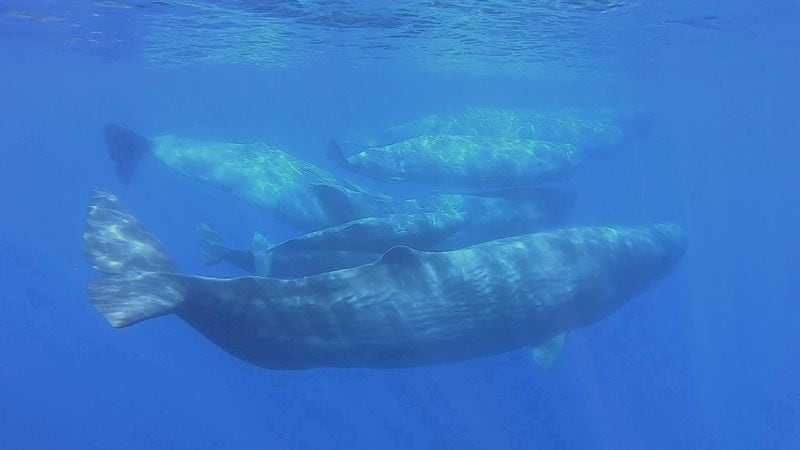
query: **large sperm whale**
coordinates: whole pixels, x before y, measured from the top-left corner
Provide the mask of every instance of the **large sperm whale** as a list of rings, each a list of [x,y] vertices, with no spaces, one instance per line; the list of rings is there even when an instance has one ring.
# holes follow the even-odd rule
[[[292,280],[249,277],[218,279],[180,274],[161,243],[108,192],[94,191],[83,241],[91,266],[106,274],[92,282],[88,291],[93,304],[113,327],[124,327],[165,314],[175,314],[227,352],[252,364],[275,369],[304,369],[323,366],[390,368],[440,364],[487,356],[528,346],[554,347],[553,342],[563,342],[563,333],[606,317],[671,269],[685,249],[683,233],[676,225],[574,228],[501,239],[449,252],[423,252],[404,247],[391,248],[375,263]]]

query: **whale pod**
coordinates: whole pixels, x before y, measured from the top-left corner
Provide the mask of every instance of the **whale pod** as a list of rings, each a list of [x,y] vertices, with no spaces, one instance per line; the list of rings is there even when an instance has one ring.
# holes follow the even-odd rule
[[[682,230],[675,225],[661,224],[638,227],[588,227],[565,229],[502,239],[448,252],[423,252],[400,246],[390,249],[375,263],[297,279],[283,280],[258,277],[215,279],[177,273],[160,243],[109,193],[97,190],[93,194],[84,240],[88,259],[93,267],[107,274],[91,282],[89,293],[92,303],[113,327],[122,327],[173,312],[228,353],[256,365],[277,369],[301,369],[324,366],[390,368],[439,364],[492,355],[530,345],[537,346],[555,341],[566,331],[598,321],[608,315],[673,268],[686,247]]]
[[[126,128],[110,124],[105,129],[107,149],[119,176],[126,183],[130,181],[141,158],[146,154],[152,155],[171,168],[188,177],[220,188],[279,219],[304,231],[315,231],[360,219],[397,214],[417,216],[433,211],[430,204],[436,204],[438,209],[444,208],[447,215],[472,215],[473,210],[491,211],[486,216],[507,221],[511,218],[519,225],[539,230],[541,222],[552,222],[546,217],[560,217],[571,202],[565,195],[532,190],[508,195],[496,192],[459,196],[455,194],[435,194],[426,197],[402,200],[362,188],[339,178],[308,162],[300,160],[277,148],[261,143],[246,144],[204,141],[168,135],[148,139]],[[471,220],[468,233],[484,233],[488,228],[502,227],[498,221],[481,220]]]

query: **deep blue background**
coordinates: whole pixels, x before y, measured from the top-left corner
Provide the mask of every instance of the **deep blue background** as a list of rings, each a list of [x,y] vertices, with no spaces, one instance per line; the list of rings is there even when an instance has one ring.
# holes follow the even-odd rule
[[[800,448],[800,390],[798,278],[798,144],[800,140],[798,66],[790,50],[741,43],[735,46],[662,48],[653,69],[599,80],[545,76],[536,78],[441,74],[328,67],[298,71],[233,67],[149,68],[130,62],[101,63],[91,58],[68,55],[2,65],[0,80],[0,449],[89,448],[308,448],[608,448]],[[121,330],[112,329],[87,301],[86,285],[94,275],[83,258],[81,237],[89,190],[95,184],[111,189],[165,243],[186,272],[234,275],[232,268],[201,266],[192,230],[199,219],[212,220],[231,241],[244,244],[256,227],[277,240],[293,232],[224,194],[182,178],[148,158],[130,188],[120,185],[104,152],[101,128],[111,120],[150,134],[172,132],[223,140],[265,140],[326,166],[324,144],[350,127],[367,128],[395,123],[446,108],[473,104],[525,108],[620,104],[644,105],[653,112],[655,128],[649,138],[611,158],[587,164],[569,186],[580,195],[572,222],[606,224],[674,220],[687,227],[690,246],[678,269],[660,284],[601,323],[572,333],[559,364],[549,373],[534,367],[527,350],[448,366],[392,371],[323,369],[295,372],[270,371],[250,366],[224,353],[175,317],[163,317]]]

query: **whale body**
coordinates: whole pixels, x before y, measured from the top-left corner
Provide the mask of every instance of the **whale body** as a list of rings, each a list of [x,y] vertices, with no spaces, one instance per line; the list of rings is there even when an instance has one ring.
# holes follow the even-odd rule
[[[528,139],[455,135],[424,135],[383,146],[368,147],[346,157],[333,142],[329,148],[329,155],[342,166],[352,171],[386,182],[402,182],[413,181],[432,185],[477,188],[495,188],[529,186],[568,177],[579,163],[581,156],[579,148],[571,144]]]
[[[386,182],[414,181],[432,185],[474,188],[495,188],[528,186],[566,178],[586,156],[620,147],[625,137],[622,124],[628,121],[623,112],[606,110],[590,111],[521,111],[491,108],[467,108],[443,114],[434,114],[378,132],[374,137],[363,136],[346,138],[339,144],[332,142],[327,152],[331,159],[348,170]]]
[[[486,233],[495,228],[504,229],[502,223],[512,220],[516,226],[539,229],[542,222],[553,222],[547,217],[561,217],[570,202],[564,195],[551,192],[529,190],[490,192],[471,195],[449,194],[434,194],[418,198],[398,199],[366,189],[336,177],[311,163],[300,160],[277,148],[261,143],[246,144],[204,141],[168,135],[148,139],[129,129],[110,124],[104,128],[107,149],[123,182],[129,183],[140,159],[146,154],[151,154],[169,167],[188,177],[220,188],[279,219],[304,231],[315,231],[360,219],[395,214],[417,215],[435,211],[445,215],[458,215],[481,216],[476,220],[472,220],[464,232],[475,235]]]
[[[251,247],[246,249],[232,247],[225,243],[216,231],[207,224],[200,224],[197,229],[203,258],[206,264],[215,264],[225,260],[243,270],[260,276],[280,278],[296,278],[361,265],[375,260],[391,247],[403,245],[422,250],[441,250],[458,248],[476,243],[531,231],[550,228],[562,221],[572,201],[571,196],[561,191],[538,188],[488,192],[481,195],[437,194],[419,199],[408,200],[409,208],[420,211],[415,213],[398,213],[360,219],[308,233],[272,246],[261,233],[254,233]]]
[[[122,327],[162,315],[174,313],[227,352],[252,364],[275,369],[304,369],[322,366],[392,368],[448,363],[510,351],[524,346],[548,344],[568,330],[601,320],[670,270],[684,251],[685,243],[681,228],[668,224],[637,227],[590,227],[566,229],[507,238],[448,252],[426,252],[395,246],[372,264],[291,280],[251,277],[216,279],[180,274],[161,243],[121,206],[116,196],[102,191],[94,191],[83,241],[91,266],[107,275],[93,281],[89,289],[91,301],[112,326]]]
[[[624,124],[635,114],[623,111],[605,110],[577,110],[571,111],[521,110],[481,107],[470,107],[437,114],[433,114],[365,136],[354,136],[343,139],[342,144],[348,152],[351,145],[362,146],[382,146],[426,135],[451,135],[549,141],[572,144],[580,148],[589,150],[614,148],[622,143],[625,133]]]
[[[313,232],[271,246],[261,233],[254,233],[251,249],[239,249],[228,247],[208,224],[199,224],[198,229],[204,261],[208,264],[224,261],[230,262],[242,269],[261,276],[280,278],[296,278],[364,264],[376,260],[381,253],[396,245],[406,245],[418,248],[428,248],[442,241],[467,225],[469,220],[463,213],[447,214],[442,210],[415,214],[391,214],[379,217],[358,219],[343,224]]]
[[[120,178],[126,183],[130,182],[138,162],[144,154],[150,154],[171,168],[188,177],[224,189],[240,199],[264,210],[280,220],[304,230],[315,230],[357,219],[386,213],[396,208],[396,201],[388,196],[361,188],[338,178],[317,166],[297,158],[282,150],[264,143],[242,143],[214,142],[169,135],[146,138],[126,128],[111,124],[105,127],[106,145]]]

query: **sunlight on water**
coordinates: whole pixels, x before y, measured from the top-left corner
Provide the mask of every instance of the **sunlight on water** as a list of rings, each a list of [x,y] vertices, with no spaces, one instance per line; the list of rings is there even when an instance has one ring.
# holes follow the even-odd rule
[[[661,47],[690,43],[696,45],[730,39],[735,36],[770,35],[758,16],[777,14],[787,22],[796,17],[798,8],[782,1],[771,1],[759,8],[740,2],[729,2],[710,11],[685,2],[644,2],[607,0],[511,1],[420,1],[386,2],[309,0],[305,1],[185,0],[155,1],[105,0],[74,6],[51,1],[12,3],[0,8],[0,25],[5,25],[5,37],[35,35],[45,48],[28,49],[31,54],[64,50],[92,54],[111,61],[138,55],[153,65],[240,64],[267,67],[300,67],[327,63],[345,67],[368,67],[376,65],[398,69],[506,73],[586,72],[648,65]],[[780,37],[782,45],[790,45],[785,35]]]

